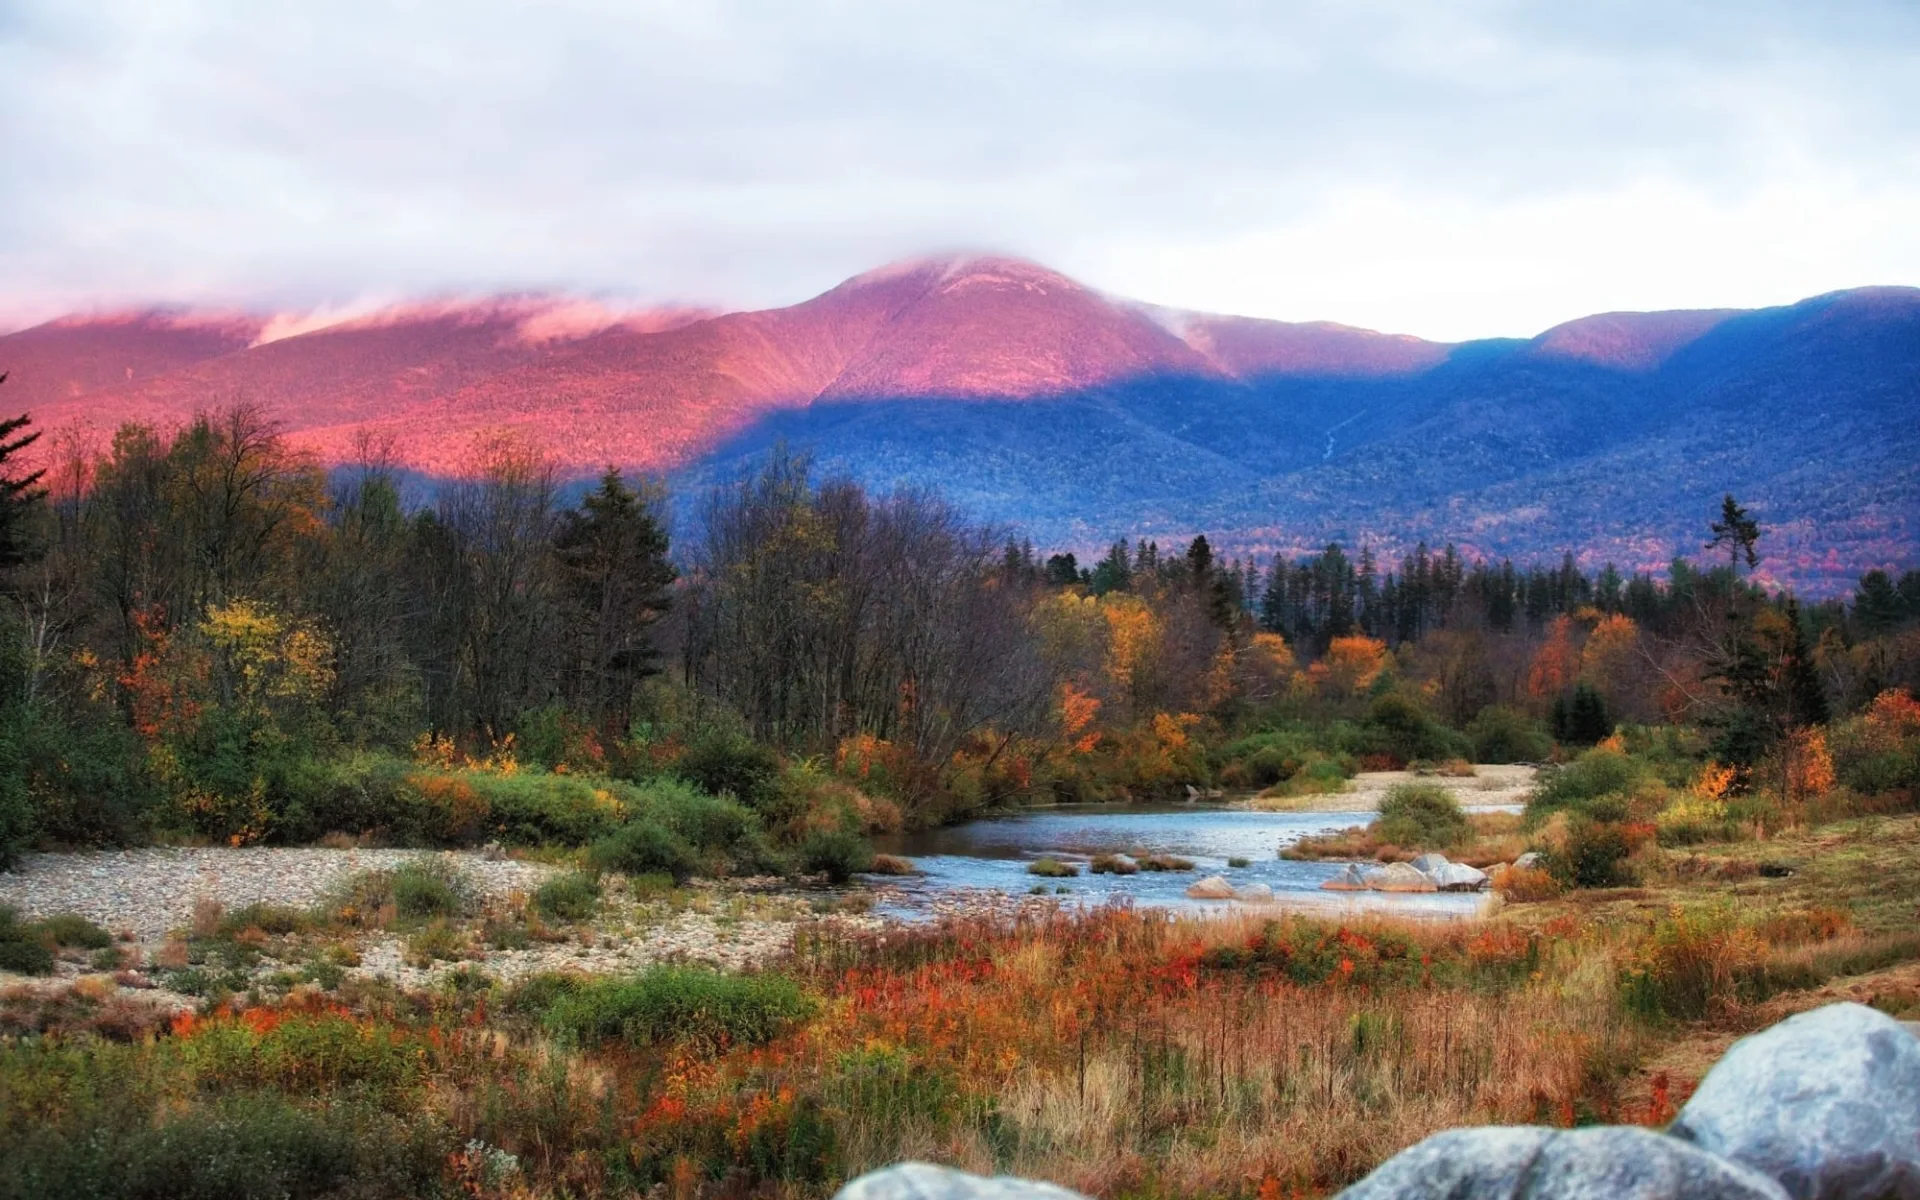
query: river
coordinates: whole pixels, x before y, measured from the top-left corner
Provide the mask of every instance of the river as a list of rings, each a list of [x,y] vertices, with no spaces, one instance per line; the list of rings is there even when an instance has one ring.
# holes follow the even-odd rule
[[[1302,837],[1369,823],[1374,812],[1260,812],[1219,804],[1063,805],[974,820],[954,826],[914,831],[875,839],[878,851],[910,859],[923,875],[886,882],[898,885],[900,900],[886,907],[907,916],[945,894],[996,892],[1018,896],[1040,885],[1072,902],[1094,905],[1119,896],[1143,906],[1221,909],[1225,902],[1190,900],[1184,890],[1195,880],[1219,873],[1236,887],[1262,882],[1273,889],[1278,903],[1301,909],[1342,911],[1365,907],[1439,918],[1477,913],[1484,897],[1470,894],[1359,894],[1322,891],[1321,884],[1339,872],[1344,863],[1295,861],[1279,857],[1280,849]],[[1183,872],[1142,872],[1129,876],[1088,874],[1087,860],[1100,853],[1130,854],[1143,851],[1189,858],[1196,869]],[[1080,876],[1047,880],[1027,872],[1028,865],[1044,856],[1077,865]],[[1248,860],[1245,867],[1228,866],[1235,858]]]

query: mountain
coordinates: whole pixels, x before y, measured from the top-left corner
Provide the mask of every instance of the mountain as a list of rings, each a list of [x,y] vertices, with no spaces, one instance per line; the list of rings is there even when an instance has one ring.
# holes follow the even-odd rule
[[[1867,287],[1770,309],[1599,314],[1532,337],[1444,344],[1324,323],[1297,324],[1172,310],[1105,295],[1034,263],[989,255],[907,261],[866,273],[798,305],[756,312],[620,311],[569,297],[523,296],[404,305],[337,320],[176,311],[74,317],[0,337],[7,409],[29,408],[41,429],[80,427],[100,438],[124,420],[177,424],[199,409],[246,399],[263,405],[324,462],[351,462],[366,436],[389,442],[405,464],[431,477],[459,474],[479,438],[503,430],[538,441],[580,479],[610,464],[667,473],[682,499],[739,472],[778,439],[812,449],[823,468],[881,487],[933,485],[979,516],[1016,527],[1042,545],[1091,548],[1121,534],[1180,539],[1204,530],[1231,553],[1303,552],[1333,538],[1398,554],[1417,538],[1489,556],[1556,557],[1565,549],[1641,569],[1696,550],[1721,493],[1731,490],[1762,519],[1773,577],[1817,593],[1842,587],[1863,568],[1920,563],[1920,290]]]

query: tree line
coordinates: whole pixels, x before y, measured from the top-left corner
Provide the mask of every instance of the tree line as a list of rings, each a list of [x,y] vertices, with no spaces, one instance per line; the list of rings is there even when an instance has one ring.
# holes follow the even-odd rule
[[[417,497],[379,444],[329,474],[244,403],[201,415],[174,431],[128,424],[96,453],[68,440],[46,450],[22,420],[0,423],[0,563],[7,593],[0,701],[0,807],[58,841],[110,840],[147,810],[186,812],[197,827],[258,836],[346,755],[465,756],[470,760],[633,774],[693,765],[712,730],[798,762],[811,755],[934,816],[1065,787],[1133,795],[1213,777],[1209,751],[1263,721],[1377,721],[1395,755],[1499,711],[1577,741],[1617,721],[1685,721],[1717,729],[1729,753],[1757,762],[1791,727],[1920,680],[1920,572],[1868,572],[1852,599],[1801,606],[1752,582],[1759,530],[1729,496],[1703,568],[1677,559],[1668,576],[1480,562],[1421,546],[1389,566],[1336,545],[1295,561],[1220,561],[1205,536],[1176,549],[1120,540],[1091,568],[982,526],[926,490],[876,495],[845,479],[817,479],[806,456],[782,449],[701,500],[696,538],[670,545],[661,484],[609,470],[576,501],[541,452],[513,439],[479,439],[461,476]],[[751,792],[737,764],[712,771],[714,787]],[[31,447],[42,467],[16,466]]]

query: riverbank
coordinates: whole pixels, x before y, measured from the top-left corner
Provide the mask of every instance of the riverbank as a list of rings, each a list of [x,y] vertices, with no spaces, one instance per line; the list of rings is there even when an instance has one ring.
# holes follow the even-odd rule
[[[1473,775],[1464,777],[1402,771],[1361,772],[1348,781],[1345,790],[1297,795],[1264,792],[1237,802],[1243,807],[1264,812],[1376,812],[1391,788],[1415,782],[1436,784],[1454,795],[1463,808],[1511,808],[1524,805],[1533,788],[1538,769],[1529,764],[1473,764]]]

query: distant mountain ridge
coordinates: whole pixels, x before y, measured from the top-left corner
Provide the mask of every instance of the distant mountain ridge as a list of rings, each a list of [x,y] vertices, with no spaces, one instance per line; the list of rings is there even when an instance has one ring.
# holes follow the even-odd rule
[[[954,256],[883,266],[795,306],[754,312],[620,311],[570,297],[523,296],[408,305],[329,322],[193,311],[76,316],[0,337],[4,408],[30,410],[41,429],[85,426],[101,436],[128,419],[169,426],[202,409],[244,399],[264,404],[297,440],[331,464],[350,461],[363,434],[390,440],[404,463],[431,477],[458,473],[478,435],[506,429],[542,443],[574,477],[612,465],[668,473],[682,495],[729,475],[781,437],[875,486],[934,486],[980,516],[1016,527],[1044,546],[1092,547],[1117,536],[1185,537],[1204,530],[1234,553],[1298,552],[1334,539],[1396,555],[1417,539],[1455,542],[1472,555],[1557,558],[1564,548],[1642,568],[1697,549],[1706,516],[1725,490],[1750,503],[1768,527],[1769,571],[1812,592],[1835,589],[1865,567],[1920,563],[1920,289],[1858,288],[1772,309],[1596,314],[1532,337],[1445,344],[1324,323],[1298,324],[1172,310],[1107,296],[1037,264],[998,256]]]

